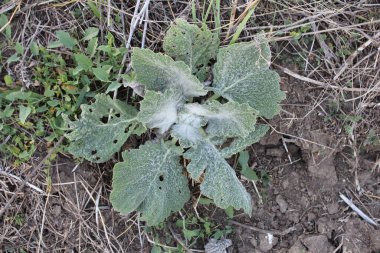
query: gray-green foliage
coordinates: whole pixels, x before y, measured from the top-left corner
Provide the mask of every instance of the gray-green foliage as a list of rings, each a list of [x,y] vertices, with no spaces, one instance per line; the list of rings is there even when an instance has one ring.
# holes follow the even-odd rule
[[[267,118],[271,118],[280,112],[279,102],[285,98],[285,94],[280,90],[279,83],[280,77],[275,71],[269,70],[270,56],[270,51],[268,45],[260,40],[248,43],[242,43],[234,44],[219,50],[217,57],[217,62],[214,66],[213,71],[214,76],[213,87],[213,91],[229,100],[235,101],[241,103],[248,103],[250,106],[259,111],[260,115]]]
[[[180,210],[189,198],[189,191],[184,169],[188,170],[191,179],[199,183],[202,194],[213,199],[216,205],[225,209],[231,206],[237,209],[243,209],[249,216],[252,211],[251,198],[229,164],[225,159],[230,157],[256,142],[269,130],[268,126],[256,124],[258,116],[270,118],[277,114],[280,109],[279,102],[284,98],[284,94],[279,88],[279,76],[269,68],[270,52],[268,44],[262,38],[254,42],[234,44],[218,50],[219,41],[215,39],[216,35],[205,28],[201,29],[182,20],[177,20],[169,30],[164,42],[164,48],[167,54],[155,53],[151,50],[134,48],[132,52],[133,83],[145,87],[145,94],[140,104],[139,112],[125,103],[102,94],[95,97],[96,101],[91,105],[82,106],[82,113],[80,119],[72,121],[66,117],[70,132],[66,135],[71,141],[69,151],[74,155],[95,162],[103,162],[111,158],[121,147],[131,134],[141,134],[147,128],[156,130],[156,138],[143,144],[137,149],[133,149],[123,153],[123,162],[117,163],[114,168],[113,185],[111,200],[115,209],[125,214],[135,211],[140,212],[143,219],[150,225],[155,225],[164,220],[171,212]],[[199,79],[205,77],[205,70],[212,68],[214,78],[212,87],[205,87]],[[187,161],[187,167],[183,168],[179,161],[182,155]],[[210,61],[216,57],[216,64],[211,68]],[[211,91],[217,94],[211,97],[207,94]]]
[[[114,168],[113,183],[113,187],[117,190],[112,191],[110,198],[113,204],[114,208],[125,214],[136,210],[142,213],[142,218],[153,225],[157,224],[169,216],[171,211],[179,211],[188,200],[190,196],[186,178],[182,172],[182,167],[180,163],[180,156],[181,152],[180,148],[170,143],[166,143],[160,141],[157,143],[147,142],[138,149],[134,149],[123,153],[124,162],[117,163]]]
[[[82,114],[80,120],[70,121],[65,114],[63,117],[68,124],[70,132],[65,135],[70,141],[68,151],[76,156],[81,157],[93,162],[104,162],[110,159],[114,153],[119,151],[121,147],[132,133],[137,129],[139,123],[136,119],[137,115],[137,110],[133,107],[119,100],[115,100],[104,94],[99,94],[95,96],[96,102],[90,105],[81,105]]]
[[[192,73],[197,76],[199,80],[204,81],[206,78],[209,68],[208,64],[211,59],[215,59],[219,46],[219,39],[217,34],[213,33],[204,27],[202,29],[195,25],[191,25],[182,19],[177,19],[167,32],[163,45],[166,54],[178,61],[184,61],[190,68]]]

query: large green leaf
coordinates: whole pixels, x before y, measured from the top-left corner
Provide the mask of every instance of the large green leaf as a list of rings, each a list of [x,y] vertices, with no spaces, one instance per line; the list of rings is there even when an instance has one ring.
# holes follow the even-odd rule
[[[257,124],[254,131],[250,133],[247,137],[243,138],[237,138],[232,141],[229,146],[224,148],[220,151],[222,156],[226,158],[228,158],[235,154],[240,152],[255,143],[259,141],[266,133],[269,129],[268,125]]]
[[[190,195],[186,178],[182,173],[182,167],[180,163],[178,147],[161,142],[155,143],[151,142],[147,142],[139,148],[123,153],[124,162],[118,163],[114,166],[113,183],[113,188],[110,198],[114,208],[123,214],[127,214],[135,210],[142,213],[142,219],[147,221],[148,225],[157,225],[170,215],[171,211],[179,211],[188,200]]]
[[[237,209],[243,208],[247,214],[251,215],[252,207],[251,198],[237,177],[234,171],[231,167],[214,146],[207,141],[203,141],[196,146],[196,148],[190,148],[184,155],[185,158],[191,160],[187,167],[187,169],[194,180],[199,180],[202,174],[205,173],[204,179],[200,186],[201,192],[205,196],[213,199],[215,204],[219,207],[226,209],[231,206]]]
[[[181,94],[179,94],[171,89],[167,89],[164,93],[153,91],[148,90],[145,94],[143,101],[140,104],[140,111],[138,114],[138,120],[144,123],[146,127],[151,128],[158,128],[161,134],[167,131],[177,119],[177,111],[179,107],[184,103],[183,98]]]
[[[211,59],[215,59],[219,46],[219,39],[217,34],[212,32],[206,27],[200,29],[198,26],[190,24],[186,21],[182,19],[176,19],[167,32],[163,44],[164,52],[176,60],[184,61],[191,69],[192,73],[196,75],[201,81],[205,80],[209,69],[208,64]]]
[[[103,162],[109,160],[115,152],[119,151],[121,147],[138,126],[136,118],[137,113],[136,109],[119,100],[114,100],[110,97],[104,94],[99,94],[95,96],[96,102],[90,105],[81,105],[81,118],[75,121],[70,120],[64,115],[65,122],[68,124],[70,133],[66,133],[66,137],[71,141],[68,149],[71,154],[78,157],[82,157],[90,161],[97,162]],[[111,116],[109,116],[111,111]]]
[[[254,42],[233,44],[219,50],[217,57],[217,62],[213,68],[214,81],[213,82],[213,91],[227,99],[241,103],[248,103],[250,106],[259,111],[260,115],[267,118],[271,118],[280,112],[280,107],[279,102],[285,98],[285,94],[280,89],[279,83],[280,79],[279,75],[274,71],[268,69],[270,58],[270,50],[268,44],[259,41]]]
[[[207,133],[214,136],[233,137],[245,137],[254,130],[257,116],[257,111],[252,108],[247,104],[241,104],[232,101],[222,104],[215,100],[210,102],[203,105],[197,104],[199,103],[187,104],[185,106],[188,111],[196,115],[202,116],[206,118],[208,122],[206,130]]]
[[[132,66],[135,72],[135,81],[145,86],[147,90],[151,90],[164,92],[169,88],[180,90],[186,98],[201,96],[205,95],[207,93],[200,82],[195,76],[191,74],[190,68],[182,61],[177,62],[168,56],[159,53],[155,53],[148,49],[133,48],[132,57]]]

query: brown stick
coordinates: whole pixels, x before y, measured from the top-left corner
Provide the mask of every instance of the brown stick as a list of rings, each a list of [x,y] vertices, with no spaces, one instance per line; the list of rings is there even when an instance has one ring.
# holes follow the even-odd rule
[[[378,38],[380,37],[380,32],[377,33],[377,34],[373,36],[374,37],[368,40],[362,45],[352,54],[348,57],[344,64],[340,69],[333,79],[335,82],[343,73],[353,62],[353,61],[358,55],[361,52],[371,44]]]
[[[293,77],[302,81],[308,82],[314,84],[315,84],[324,88],[347,91],[354,92],[366,92],[370,90],[378,92],[380,92],[380,87],[372,88],[374,89],[366,88],[358,88],[342,87],[333,85],[323,82],[318,81],[307,77],[302,76],[286,68],[284,68],[276,64],[275,66],[280,68],[282,70],[287,74]]]

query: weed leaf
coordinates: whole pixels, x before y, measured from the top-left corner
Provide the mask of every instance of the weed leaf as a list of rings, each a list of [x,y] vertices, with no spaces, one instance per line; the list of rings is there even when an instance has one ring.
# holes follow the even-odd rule
[[[219,50],[217,57],[217,62],[214,66],[213,71],[214,77],[213,86],[216,93],[230,100],[242,103],[248,103],[250,106],[259,111],[260,116],[271,118],[280,112],[280,106],[278,103],[285,98],[285,94],[280,89],[279,83],[280,79],[279,75],[274,71],[268,69],[270,58],[270,50],[268,44],[260,41],[253,42],[233,44]]]
[[[92,62],[90,58],[83,54],[75,54],[74,57],[76,61],[78,66],[84,70],[88,71],[89,70],[91,69],[93,63]]]
[[[241,184],[234,171],[231,167],[215,147],[209,141],[203,141],[194,148],[189,149],[184,155],[185,158],[191,160],[187,167],[187,169],[191,176],[194,180],[198,180],[207,168],[203,181],[200,186],[201,192],[206,197],[212,198],[217,206],[226,210],[230,205],[236,209],[242,208],[247,214],[251,215],[252,207],[250,194],[247,193],[243,185]]]
[[[197,76],[202,82],[206,79],[209,68],[208,65],[211,59],[215,59],[219,46],[219,39],[217,34],[213,33],[206,27],[200,29],[198,26],[190,24],[186,21],[182,19],[177,19],[167,32],[167,33],[164,39],[163,46],[165,53],[178,61],[183,61],[191,68],[191,72]]]
[[[95,27],[90,27],[85,30],[83,40],[87,40],[86,41],[91,39],[97,36],[99,32],[99,29]]]
[[[95,68],[92,69],[93,73],[98,80],[106,82],[109,81],[109,72],[106,70],[108,70],[106,66],[104,66]]]
[[[135,81],[145,86],[149,90],[159,91],[163,92],[169,88],[173,88],[182,92],[185,97],[203,96],[207,93],[198,79],[192,75],[189,67],[182,61],[177,62],[168,56],[159,53],[155,53],[148,49],[134,48],[132,54],[132,66],[135,71]]]
[[[25,124],[26,120],[30,113],[31,113],[32,109],[28,106],[19,105],[19,119],[22,124]]]
[[[155,143],[151,142],[147,142],[138,149],[134,149],[123,153],[124,162],[117,163],[114,167],[113,182],[113,189],[110,198],[114,208],[123,214],[127,214],[135,210],[142,213],[142,219],[147,221],[148,225],[157,225],[170,215],[171,211],[179,211],[189,199],[190,194],[186,177],[182,173],[182,168],[178,151],[178,147],[172,146],[162,142]]]
[[[233,155],[240,152],[246,148],[247,147],[257,142],[266,134],[269,129],[268,125],[257,124],[254,131],[250,133],[247,137],[243,138],[237,138],[233,140],[229,146],[222,149],[221,151],[221,155],[225,158],[229,158]]]
[[[205,132],[212,136],[237,137],[244,137],[248,136],[250,132],[254,131],[257,115],[257,111],[253,109],[247,104],[241,104],[232,101],[222,104],[215,100],[210,102],[203,105],[197,104],[199,103],[187,104],[185,107],[192,113],[196,115],[206,117],[208,124]]]
[[[81,118],[75,121],[69,120],[67,116],[63,115],[64,120],[68,124],[70,132],[65,135],[71,141],[68,149],[70,153],[77,157],[82,157],[93,162],[103,162],[109,160],[115,152],[119,150],[138,125],[136,118],[137,113],[136,109],[119,100],[115,100],[104,94],[99,94],[95,96],[96,101],[90,105],[81,105]],[[112,109],[111,118],[109,116]]]
[[[171,135],[179,140],[180,145],[184,148],[195,146],[203,139],[203,136],[201,128],[203,126],[207,123],[202,117],[190,112],[185,106],[179,111],[178,115],[178,119],[176,123],[172,128]]]
[[[152,91],[147,91],[142,102],[140,104],[140,111],[138,114],[138,120],[144,124],[148,128],[158,128],[160,133],[162,134],[168,130],[177,120],[177,110],[184,102],[183,98],[181,94],[172,90],[173,89],[168,89],[164,93]]]
[[[56,34],[57,37],[59,42],[64,46],[71,50],[78,44],[78,42],[75,38],[71,37],[71,36],[68,32],[62,31],[57,31]]]

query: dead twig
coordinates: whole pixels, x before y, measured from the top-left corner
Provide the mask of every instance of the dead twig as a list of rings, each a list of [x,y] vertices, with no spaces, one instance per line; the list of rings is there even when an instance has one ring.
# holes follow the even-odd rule
[[[343,66],[339,69],[338,73],[334,76],[333,80],[336,81],[343,73],[353,62],[353,61],[358,55],[360,53],[366,48],[373,43],[376,39],[380,37],[380,32],[377,33],[377,34],[372,37],[374,38],[369,39],[362,45],[352,54],[348,57]]]
[[[345,195],[341,194],[339,195],[342,200],[354,211],[361,217],[366,221],[371,224],[375,226],[379,226],[379,224],[377,223],[372,219],[368,216],[362,211],[350,200],[345,196]]]
[[[380,92],[380,87],[374,88],[375,89],[364,88],[360,88],[342,87],[333,85],[323,82],[319,81],[306,77],[300,75],[286,68],[284,68],[276,64],[275,66],[280,68],[283,72],[293,77],[302,81],[310,83],[315,84],[323,88],[333,89],[342,91],[357,92],[366,92],[370,90],[377,92]]]

